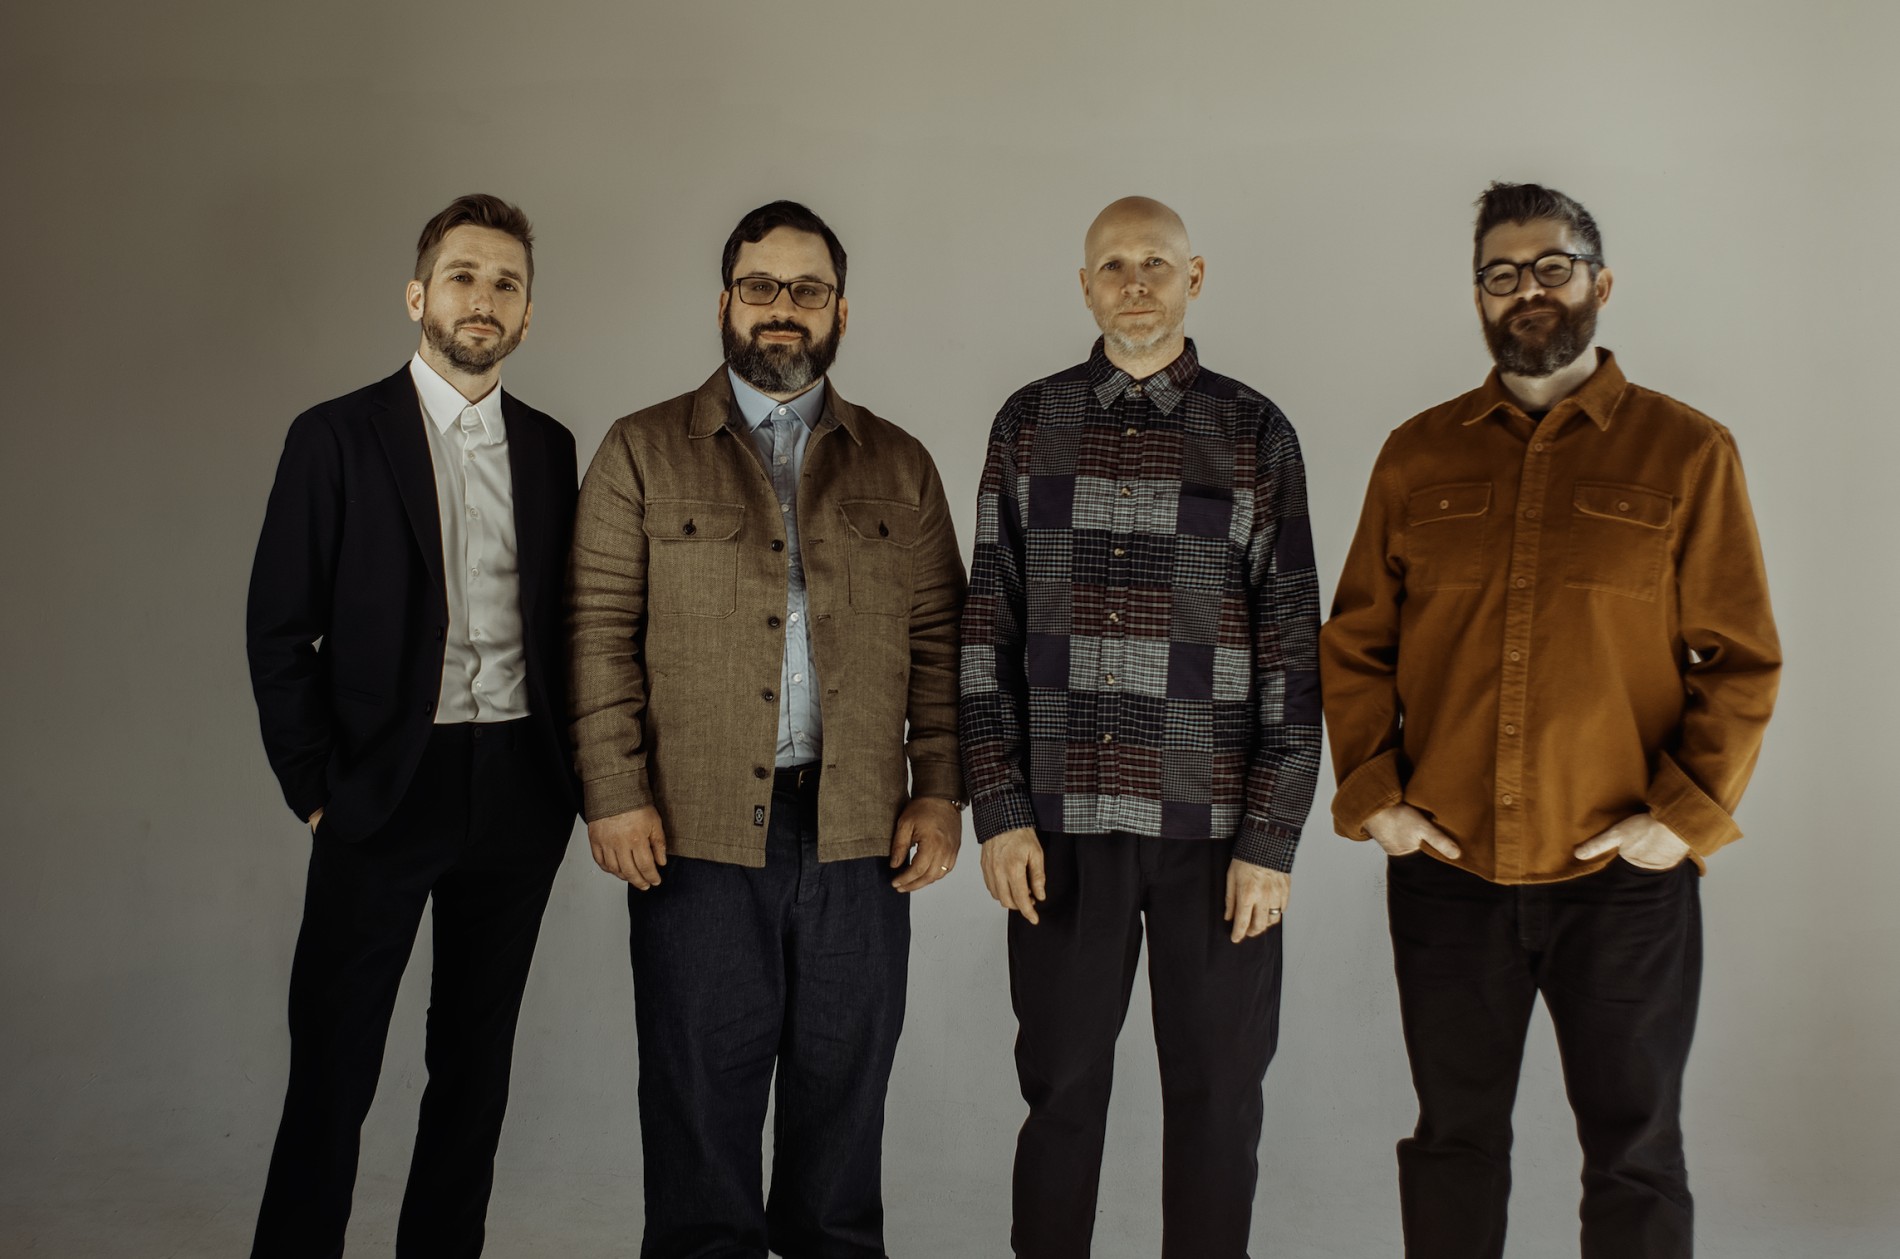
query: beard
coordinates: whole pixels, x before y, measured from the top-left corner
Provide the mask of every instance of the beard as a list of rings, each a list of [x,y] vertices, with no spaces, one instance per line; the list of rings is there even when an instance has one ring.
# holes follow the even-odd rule
[[[1593,293],[1585,302],[1571,307],[1545,296],[1516,304],[1495,323],[1485,320],[1483,328],[1486,341],[1500,372],[1531,378],[1545,378],[1574,362],[1593,341],[1596,328],[1598,304]],[[1509,324],[1517,315],[1536,310],[1547,310],[1555,314],[1555,322],[1546,330],[1525,335],[1511,331]]]
[[[802,392],[825,376],[837,355],[840,342],[838,316],[834,306],[831,327],[822,339],[813,340],[807,328],[788,320],[773,320],[760,324],[743,337],[732,328],[728,312],[720,317],[721,335],[726,362],[737,375],[758,390],[770,394],[794,394]],[[786,332],[799,334],[800,342],[768,345],[757,338],[764,332]]]
[[[521,343],[522,331],[519,327],[511,334],[496,321],[472,317],[459,320],[452,326],[429,318],[425,310],[423,322],[424,334],[433,349],[458,370],[475,375],[486,372],[511,353]],[[466,326],[484,326],[496,330],[498,334],[488,345],[470,345],[459,342],[455,333]]]
[[[1124,331],[1111,320],[1102,330],[1105,344],[1124,356],[1138,357],[1160,345],[1180,331],[1181,322],[1172,318],[1173,312],[1163,309],[1157,309],[1148,330],[1143,332]]]

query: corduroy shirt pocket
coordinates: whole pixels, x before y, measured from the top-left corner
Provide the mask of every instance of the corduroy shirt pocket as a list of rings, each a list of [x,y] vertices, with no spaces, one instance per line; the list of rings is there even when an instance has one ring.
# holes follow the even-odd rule
[[[1407,588],[1421,591],[1477,588],[1483,583],[1486,527],[1493,489],[1489,482],[1440,485],[1423,488],[1408,495],[1404,552],[1407,569]]]
[[[736,610],[739,545],[738,537],[743,521],[745,506],[711,500],[657,499],[647,502],[642,524],[649,543],[647,604],[651,615],[730,616]]]
[[[1673,501],[1669,494],[1644,487],[1603,482],[1578,482],[1575,488],[1565,580],[1566,587],[1612,593],[1650,602],[1657,598],[1668,554]]]

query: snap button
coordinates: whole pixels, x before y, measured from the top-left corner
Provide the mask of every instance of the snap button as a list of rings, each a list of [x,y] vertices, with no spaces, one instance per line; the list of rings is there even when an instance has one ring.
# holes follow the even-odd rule
[[[756,779],[764,779],[770,776],[770,772],[764,766],[755,766],[753,773]]]
[[[696,524],[690,519],[682,525],[682,534],[690,536],[696,533]]]
[[[1441,499],[1439,503],[1440,510],[1444,510],[1450,508],[1450,501],[1447,499]]]
[[[780,539],[773,539],[770,545],[770,549],[775,552],[779,552],[783,551],[785,543]]]
[[[775,629],[780,627],[781,623],[781,619],[776,616],[769,616],[767,622],[769,628]]]
[[[771,702],[776,700],[775,692],[768,688],[761,691],[761,698],[767,702]]]
[[[885,522],[880,521],[877,528],[880,537],[889,537],[889,527]]]

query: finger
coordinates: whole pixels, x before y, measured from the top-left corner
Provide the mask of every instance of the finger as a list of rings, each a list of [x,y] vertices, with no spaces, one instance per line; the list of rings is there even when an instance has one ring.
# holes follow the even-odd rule
[[[629,846],[629,851],[623,859],[623,869],[627,869],[627,859],[630,858],[632,871],[638,876],[636,880],[644,891],[648,886],[659,884],[660,878],[648,841],[644,839],[635,839]]]
[[[1045,854],[1039,843],[1031,852],[1029,859],[1030,878],[1036,901],[1047,900]],[[1032,916],[1031,921],[1036,921]]]
[[[597,865],[602,871],[611,875],[617,875],[617,869],[612,860],[610,851],[597,842],[590,844],[593,857]]]
[[[894,833],[891,845],[889,865],[893,870],[902,867],[908,859],[913,840],[914,824],[907,819],[900,819]]]
[[[1231,921],[1235,919],[1236,903],[1236,878],[1231,866],[1226,876],[1223,921]]]
[[[1461,855],[1461,851],[1456,843],[1445,833],[1434,827],[1425,831],[1422,838],[1424,843],[1429,845],[1442,855],[1449,859],[1456,859]]]
[[[663,829],[656,828],[649,841],[650,850],[656,865],[662,867],[667,864],[667,846]]]
[[[1620,846],[1618,837],[1612,831],[1606,831],[1578,846],[1573,852],[1578,860],[1589,860],[1617,850]]]
[[[1009,873],[1009,888],[1014,908],[1032,925],[1039,922],[1032,887],[1036,874],[1036,862],[1033,857],[1026,862],[1013,865]]]
[[[1243,898],[1235,907],[1231,916],[1230,941],[1236,944],[1240,943],[1249,933],[1249,921],[1252,911],[1251,902]]]

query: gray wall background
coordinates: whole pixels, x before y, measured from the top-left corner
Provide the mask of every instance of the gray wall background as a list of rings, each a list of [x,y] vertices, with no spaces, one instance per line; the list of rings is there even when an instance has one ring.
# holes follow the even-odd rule
[[[1619,283],[1602,332],[1635,379],[1688,400],[1732,426],[1749,469],[1788,659],[1782,703],[1742,817],[1749,838],[1720,856],[1705,887],[1711,960],[1686,1109],[1706,1254],[1891,1255],[1900,1241],[1890,1153],[1898,1136],[1893,821],[1896,429],[1891,402],[1900,9],[1880,1],[1533,4],[900,3],[272,4],[24,1],[0,15],[5,300],[0,301],[0,658],[5,661],[0,747],[0,1254],[235,1256],[245,1247],[288,1063],[283,1008],[308,846],[261,757],[242,658],[242,602],[255,531],[286,424],[298,410],[393,371],[414,344],[399,302],[420,223],[454,195],[479,188],[520,200],[540,229],[534,332],[505,370],[510,389],[569,423],[586,459],[614,416],[693,387],[715,363],[716,253],[739,213],[779,194],[809,200],[850,248],[853,320],[838,387],[919,432],[941,464],[967,547],[986,426],[1011,389],[1080,359],[1094,334],[1075,287],[1082,229],[1107,199],[1140,190],[1181,209],[1209,275],[1189,325],[1210,365],[1267,390],[1294,418],[1308,453],[1322,583],[1329,598],[1374,452],[1391,426],[1478,381],[1488,364],[1469,301],[1469,204],[1490,177],[1545,179],[1582,197],[1600,218]],[[1329,835],[1323,782],[1290,907],[1284,1045],[1270,1076],[1255,1253],[1359,1257],[1397,1253],[1391,1146],[1413,1117],[1395,1007],[1376,855]],[[575,844],[556,888],[523,1018],[491,1236],[496,1254],[631,1254],[640,1216],[633,1032],[621,892]],[[890,1238],[902,1255],[1002,1254],[1016,1095],[1000,912],[982,891],[971,845],[954,879],[916,902],[911,1015],[892,1091],[887,1147]],[[1539,1015],[1522,1085],[1513,1259],[1574,1254],[1577,1155],[1549,1031]],[[1122,1049],[1096,1253],[1132,1257],[1158,1250],[1158,1098],[1142,988]],[[354,1239],[386,1254],[420,1087],[426,934],[404,992],[365,1146]]]

